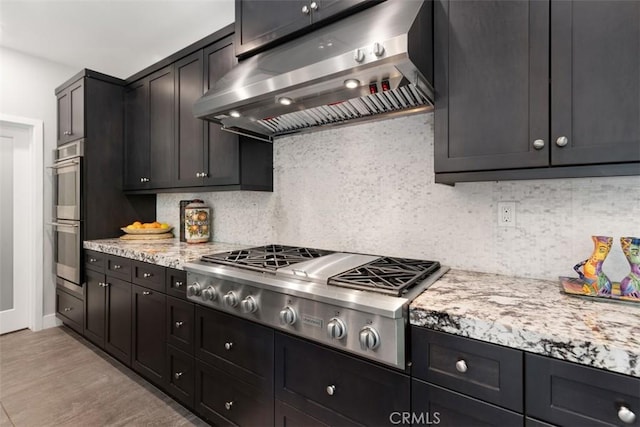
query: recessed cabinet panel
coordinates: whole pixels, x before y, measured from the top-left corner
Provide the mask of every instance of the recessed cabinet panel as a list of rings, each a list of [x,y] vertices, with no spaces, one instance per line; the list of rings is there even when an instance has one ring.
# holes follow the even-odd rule
[[[145,80],[133,83],[126,88],[124,97],[125,125],[125,148],[124,189],[138,189],[145,188],[149,185],[144,179],[150,176],[149,167],[149,144],[148,121],[148,114],[147,103],[149,86]]]
[[[69,130],[71,118],[70,119],[71,111],[71,104],[69,91],[65,90],[58,95],[57,102],[57,137],[58,145],[64,144],[68,141],[67,134]]]
[[[132,354],[132,368],[143,376],[159,386],[164,387],[166,378],[165,363],[166,346],[165,335],[166,326],[165,317],[166,296],[159,292],[133,284],[132,289],[133,340],[134,346]]]
[[[442,0],[435,3],[435,73],[434,82],[437,95],[435,115],[435,140],[436,172],[445,172],[504,169],[518,167],[544,166],[548,164],[548,148],[544,145],[538,149],[533,145],[535,140],[547,141],[548,126],[548,1],[467,1],[463,2]]]
[[[70,124],[68,139],[70,141],[84,137],[85,112],[84,103],[84,85],[82,80],[78,84],[70,87],[70,99],[71,103]]]
[[[86,287],[85,300],[86,308],[84,336],[100,348],[104,348],[105,342],[106,311],[105,313],[107,292],[106,279],[104,274],[86,269]]]
[[[552,31],[551,59],[552,69],[552,164],[561,165],[640,161],[640,72],[640,1],[559,1],[551,3]],[[556,143],[561,136],[566,138],[566,145],[561,146]]]
[[[172,161],[174,154],[174,84],[173,67],[170,66],[152,75],[149,79],[149,155],[150,185],[154,188],[164,188],[171,187],[173,183],[173,174]]]
[[[122,280],[107,276],[106,283],[108,288],[107,295],[106,308],[107,318],[106,316],[107,326],[105,340],[105,350],[129,367],[131,363],[131,331],[132,327],[131,318],[131,295],[132,293],[131,284]]]

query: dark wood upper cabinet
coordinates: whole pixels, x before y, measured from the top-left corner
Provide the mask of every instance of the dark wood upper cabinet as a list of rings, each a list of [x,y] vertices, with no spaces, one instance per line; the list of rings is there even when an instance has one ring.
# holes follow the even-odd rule
[[[556,165],[567,165],[640,161],[640,1],[555,1],[551,3],[551,164]],[[564,141],[562,137],[566,138],[566,145],[560,146]]]
[[[548,73],[549,1],[467,1],[463,2],[442,0],[435,3],[434,83],[436,90],[435,131],[435,172],[471,171],[543,166],[548,165]],[[533,143],[542,139],[546,144],[538,150]]]
[[[244,57],[262,50],[278,41],[284,41],[297,34],[301,34],[315,27],[321,22],[326,23],[366,7],[380,2],[381,0],[274,0],[267,1],[260,0],[235,0],[236,22],[236,39],[235,54],[240,57]]]
[[[57,128],[57,140],[59,145],[78,139],[83,138],[85,134],[84,79],[81,79],[76,82],[57,94],[57,109],[58,113]]]
[[[640,3],[621,1],[471,1],[463,2],[440,0],[434,4],[435,99],[435,162],[436,182],[476,181],[640,174],[640,29]]]
[[[172,187],[173,181],[173,173],[172,162],[174,155],[174,137],[173,133],[174,117],[174,88],[173,65],[170,65],[127,87],[125,98],[125,189],[129,190]]]

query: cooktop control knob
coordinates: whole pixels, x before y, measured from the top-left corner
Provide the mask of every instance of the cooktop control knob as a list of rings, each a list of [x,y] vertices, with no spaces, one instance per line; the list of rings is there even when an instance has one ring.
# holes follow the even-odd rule
[[[286,306],[281,310],[279,314],[280,320],[281,323],[285,325],[293,325],[297,320],[297,315],[295,309],[289,306]]]
[[[337,339],[342,339],[346,334],[346,325],[341,319],[334,317],[327,323],[327,331],[330,338]]]
[[[204,300],[208,300],[212,301],[216,299],[216,293],[215,289],[211,286],[206,287],[202,292],[202,296]]]
[[[228,293],[224,295],[223,299],[224,299],[225,304],[231,307],[236,307],[238,303],[238,299],[236,295],[233,291],[229,291]]]
[[[377,348],[380,344],[380,337],[378,332],[374,328],[369,326],[366,326],[361,329],[359,336],[360,347],[364,350],[373,350]]]
[[[252,313],[256,311],[257,311],[258,307],[256,300],[251,296],[247,296],[246,298],[242,300],[240,304],[241,306],[241,310],[245,313]]]
[[[199,296],[201,293],[201,286],[198,282],[194,282],[194,283],[188,286],[187,289],[187,296]]]

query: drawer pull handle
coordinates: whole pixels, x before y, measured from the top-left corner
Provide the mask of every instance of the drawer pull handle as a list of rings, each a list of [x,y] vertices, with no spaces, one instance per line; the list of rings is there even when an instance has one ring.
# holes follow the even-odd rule
[[[233,343],[232,342],[228,342],[224,344],[225,349],[227,350],[231,350],[233,346]]]
[[[153,274],[151,273],[143,273],[143,278],[148,278],[152,277]]]
[[[636,420],[636,416],[633,411],[630,410],[630,409],[623,405],[621,405],[618,411],[618,418],[623,422],[627,424],[632,424]]]
[[[456,369],[458,372],[463,373],[467,372],[468,368],[466,362],[463,360],[458,360],[455,365]]]
[[[113,267],[114,270],[117,270],[122,268],[121,265],[115,264]]]
[[[336,387],[334,386],[336,385],[328,385],[326,388],[326,392],[329,396],[333,396],[335,392]]]
[[[226,410],[231,410],[233,405],[233,401],[227,401],[229,402],[225,402],[225,406]]]
[[[145,295],[151,295],[151,292],[149,291],[143,291],[142,294]]]
[[[97,262],[97,259],[93,258],[91,258],[88,260],[92,263]]]
[[[66,312],[68,312],[72,310],[72,308],[70,307],[65,307],[64,310]]]
[[[175,323],[175,327],[178,328],[180,328],[183,324],[183,322],[181,321],[176,321]]]
[[[181,281],[176,281],[175,283],[175,287],[177,288],[181,288],[183,286],[183,282]]]
[[[184,374],[181,372],[177,372],[174,374],[174,378],[177,380],[181,378],[180,377]]]

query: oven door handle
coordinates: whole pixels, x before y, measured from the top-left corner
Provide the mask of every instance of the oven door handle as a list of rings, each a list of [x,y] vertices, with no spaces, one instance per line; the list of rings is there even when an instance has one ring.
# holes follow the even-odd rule
[[[45,224],[58,227],[69,227],[78,228],[79,226],[79,224],[67,224],[55,222],[49,222]]]
[[[48,169],[57,169],[80,164],[80,162],[79,158],[74,158],[67,160],[56,163],[50,166],[47,166]]]

